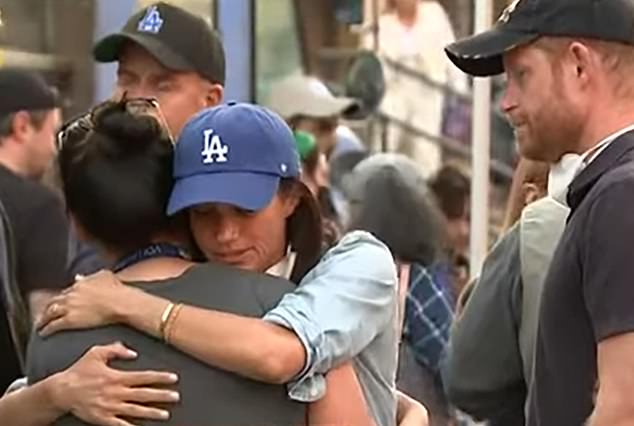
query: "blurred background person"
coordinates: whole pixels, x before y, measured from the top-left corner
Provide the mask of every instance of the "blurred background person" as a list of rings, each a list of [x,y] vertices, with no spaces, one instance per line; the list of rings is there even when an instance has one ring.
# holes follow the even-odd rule
[[[335,97],[325,84],[315,76],[299,75],[293,75],[278,81],[272,85],[269,100],[267,106],[282,116],[294,131],[303,131],[311,134],[315,137],[319,150],[329,159],[336,148],[339,140],[337,133],[341,117],[355,113],[359,108],[357,101],[351,98],[343,97]]]
[[[549,173],[549,164],[522,158],[516,169],[508,205],[507,222],[511,225],[486,257],[480,277],[465,290],[466,296],[460,299],[465,305],[452,330],[445,376],[445,385],[451,401],[461,409],[477,418],[488,421],[490,425],[524,425],[527,394],[532,382],[534,353],[541,296],[545,278],[554,252],[564,228],[569,209],[554,197],[553,188],[566,187],[572,177],[565,174],[563,183],[557,173]],[[559,182],[550,186],[550,176]]]
[[[424,404],[429,412],[431,425],[446,425],[450,418],[449,409],[444,393],[439,372],[445,356],[453,314],[452,297],[444,288],[434,281],[429,269],[437,260],[442,248],[443,221],[434,197],[416,163],[401,154],[376,154],[358,164],[350,175],[346,177],[344,185],[350,202],[350,218],[349,229],[365,230],[372,233],[389,247],[399,266],[402,331],[397,382],[398,388]]]
[[[50,297],[70,282],[66,272],[68,249],[68,224],[62,200],[52,191],[39,182],[53,161],[56,151],[55,135],[60,124],[59,98],[39,74],[13,69],[0,70],[0,194],[6,246],[1,247],[8,259],[7,264],[3,264],[0,321],[0,351],[2,355],[2,368],[0,372],[0,392],[7,388],[11,382],[21,376],[21,362],[24,356],[32,319],[39,315]]]
[[[450,288],[455,301],[467,282],[469,275],[469,257],[468,252],[469,248],[470,228],[470,178],[456,166],[449,164],[442,167],[434,177],[430,185],[437,199],[445,220],[446,238],[444,245],[444,261],[435,268],[434,272],[438,281]]]
[[[383,113],[433,137],[441,135],[443,111],[447,88],[463,93],[467,91],[467,78],[447,60],[443,50],[445,46],[455,40],[454,32],[444,7],[434,0],[387,0],[385,10],[378,21],[378,53],[384,66],[386,92],[380,108]],[[389,151],[397,151],[407,155],[416,161],[426,177],[436,173],[442,165],[442,149],[439,143],[428,138],[414,135],[396,124],[389,127],[387,137],[387,146]],[[372,49],[374,45],[374,38],[371,32],[364,37],[362,43],[365,48]]]
[[[323,231],[324,249],[331,247],[338,241],[342,234],[342,229],[341,222],[334,204],[330,190],[329,179],[329,165],[325,155],[318,147],[315,137],[310,133],[299,130],[294,132],[294,136],[302,167],[301,181],[305,184],[312,194],[317,200],[321,211],[323,226]]]
[[[330,190],[329,180],[329,161],[334,152],[338,155],[346,151],[362,149],[361,145],[352,132],[339,125],[342,116],[354,113],[360,107],[354,99],[334,96],[325,84],[314,76],[293,75],[277,82],[272,86],[268,106],[282,116],[293,130],[302,162],[303,173],[302,178],[318,201],[323,219],[325,249],[333,245],[342,236],[342,219],[337,212],[333,195]]]

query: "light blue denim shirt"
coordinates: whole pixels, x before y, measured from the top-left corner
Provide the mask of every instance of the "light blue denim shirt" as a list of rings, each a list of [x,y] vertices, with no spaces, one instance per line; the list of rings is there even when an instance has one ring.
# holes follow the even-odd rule
[[[352,360],[367,402],[377,425],[394,425],[396,421],[396,405],[395,382],[399,337],[396,265],[391,254],[386,246],[368,232],[356,231],[345,235],[338,244],[327,252],[316,267],[307,274],[295,291],[284,296],[276,308],[267,313],[264,319],[291,329],[297,334],[306,349],[307,357],[305,368],[293,383],[289,383],[289,395],[292,399],[309,402],[320,399],[326,392],[324,373],[347,361]]]

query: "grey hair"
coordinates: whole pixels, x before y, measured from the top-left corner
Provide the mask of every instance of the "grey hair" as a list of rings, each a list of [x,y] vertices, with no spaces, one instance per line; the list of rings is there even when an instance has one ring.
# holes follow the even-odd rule
[[[435,262],[441,250],[444,232],[442,215],[418,165],[405,156],[397,154],[377,154],[360,163],[344,182],[345,192],[351,204],[351,217],[349,228],[368,231],[384,242],[398,260],[427,266]]]

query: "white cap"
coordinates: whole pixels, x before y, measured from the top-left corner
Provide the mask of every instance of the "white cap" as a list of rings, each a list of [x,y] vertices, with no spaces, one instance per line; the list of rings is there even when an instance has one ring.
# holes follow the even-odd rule
[[[293,75],[271,85],[268,107],[286,119],[299,115],[308,117],[323,118],[347,114],[359,108],[357,101],[351,98],[333,96],[325,84],[315,77],[300,75]]]

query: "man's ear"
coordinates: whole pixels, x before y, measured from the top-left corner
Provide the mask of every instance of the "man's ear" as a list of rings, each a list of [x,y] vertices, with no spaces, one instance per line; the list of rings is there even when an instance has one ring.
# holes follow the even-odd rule
[[[580,42],[572,42],[568,48],[568,56],[571,58],[575,76],[578,80],[579,84],[586,86],[591,78],[596,74],[598,69],[601,68],[601,61],[598,54],[594,53],[584,44]]]
[[[222,85],[218,84],[208,84],[206,88],[205,101],[205,107],[212,107],[218,105],[223,101],[224,93],[224,89]]]
[[[524,207],[525,207],[534,202],[542,198],[544,194],[536,184],[532,183],[524,183],[522,186],[522,190],[524,197]]]
[[[11,125],[13,138],[19,143],[24,143],[28,138],[28,137],[33,130],[33,127],[29,113],[25,111],[20,111],[15,114]]]

